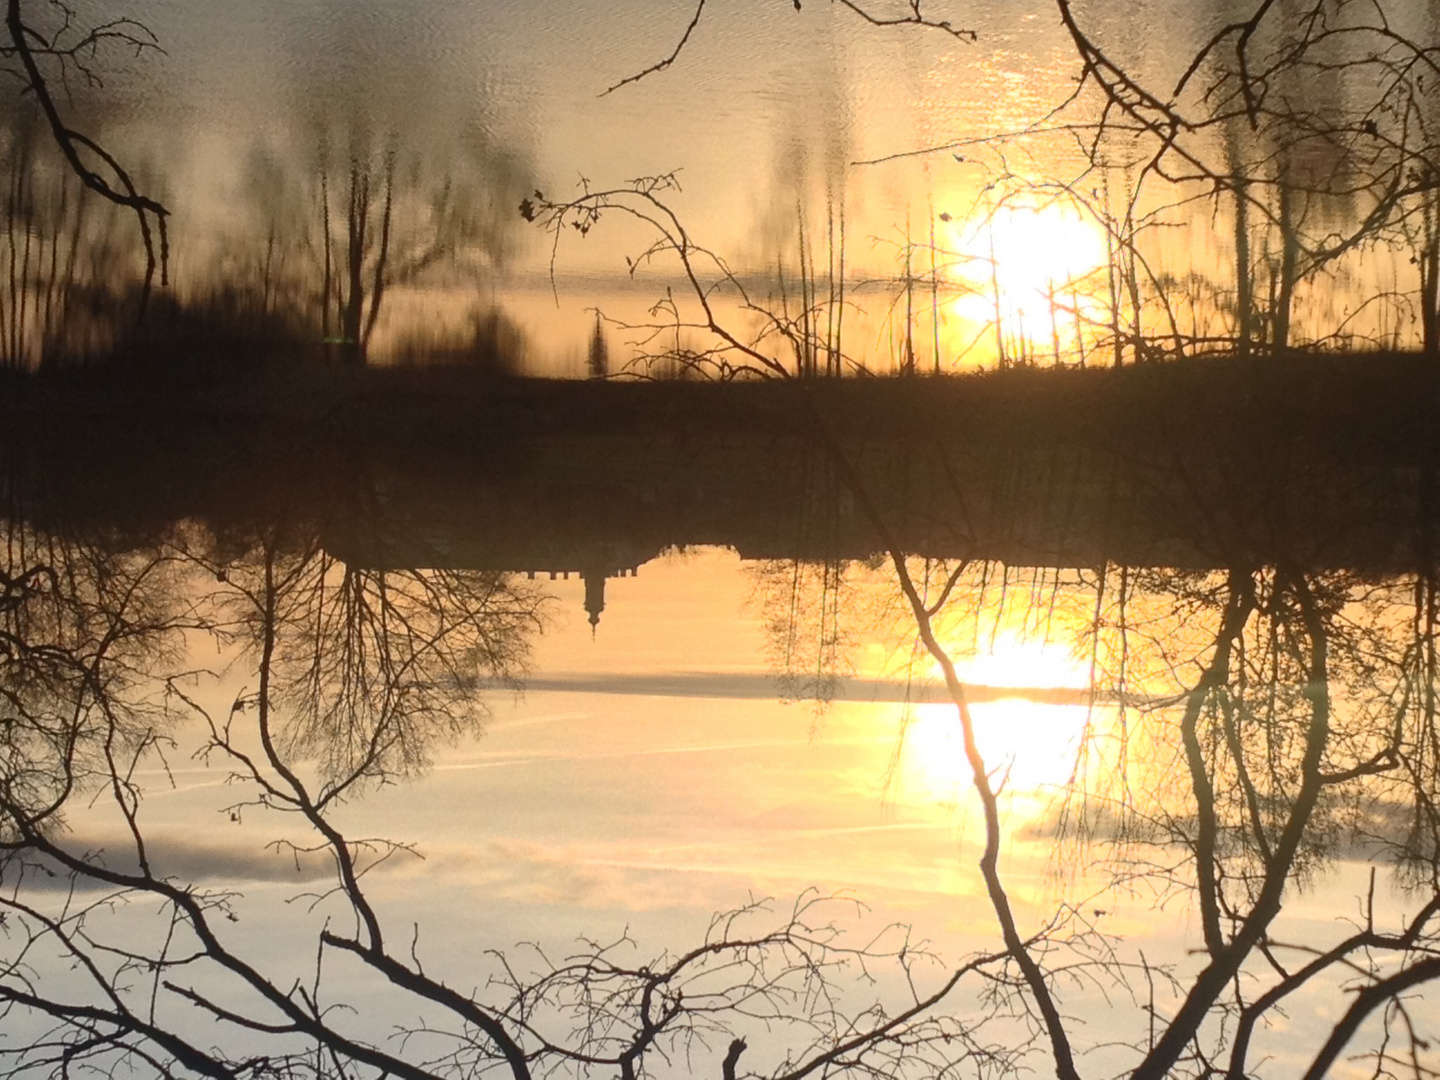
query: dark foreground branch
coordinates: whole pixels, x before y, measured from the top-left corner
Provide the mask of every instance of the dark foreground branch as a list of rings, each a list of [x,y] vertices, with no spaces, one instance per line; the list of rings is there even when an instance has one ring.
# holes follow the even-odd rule
[[[168,285],[168,210],[164,205],[140,193],[129,174],[110,153],[89,137],[67,125],[61,116],[47,81],[39,66],[38,55],[57,56],[63,64],[70,53],[45,37],[24,21],[20,0],[7,0],[6,25],[8,44],[0,49],[0,55],[18,57],[24,71],[27,92],[33,94],[45,117],[55,142],[71,169],[86,187],[111,203],[133,211],[137,219],[145,252],[146,266],[140,301],[140,312],[143,317],[158,268],[162,286]],[[83,150],[98,158],[113,176],[113,183],[86,163],[82,156]]]

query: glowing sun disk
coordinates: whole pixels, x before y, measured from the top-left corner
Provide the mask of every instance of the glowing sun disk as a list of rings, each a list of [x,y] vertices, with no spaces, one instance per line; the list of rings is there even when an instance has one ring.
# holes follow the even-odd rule
[[[957,316],[979,323],[994,321],[998,303],[1000,319],[1008,332],[1036,341],[1049,338],[1056,329],[1051,306],[1079,306],[1083,312],[1095,305],[1081,285],[1072,296],[1072,286],[1106,265],[1109,257],[1103,233],[1097,225],[1068,206],[1052,203],[1040,207],[1002,206],[984,221],[959,226],[958,248],[970,257],[961,274],[969,291],[952,303]],[[1067,312],[1060,318],[1072,322],[1074,316]]]
[[[1001,632],[991,641],[988,648],[970,657],[957,659],[957,673],[963,682],[992,687],[1085,689],[1090,685],[1089,665],[1076,658],[1069,649],[1054,641],[1028,639],[1015,632]]]

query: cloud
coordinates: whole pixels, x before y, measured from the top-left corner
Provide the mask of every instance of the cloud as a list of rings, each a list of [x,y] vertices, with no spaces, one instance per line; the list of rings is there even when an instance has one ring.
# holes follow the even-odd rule
[[[249,843],[250,837],[234,845],[186,836],[173,831],[158,831],[145,838],[146,855],[153,875],[179,883],[213,887],[241,886],[256,883],[308,884],[330,880],[334,876],[333,861],[325,852],[295,852],[280,846]],[[59,840],[65,851],[89,863],[122,874],[137,874],[141,866],[132,840],[123,836],[71,836]],[[71,888],[70,872],[59,862],[27,853],[23,859],[13,859],[0,870],[0,881],[9,889],[21,884],[28,890],[63,891]],[[79,889],[108,889],[105,883],[92,879],[79,879],[74,886]]]
[[[554,673],[526,679],[526,691],[743,700],[775,700],[783,696],[776,677],[764,672],[682,672],[653,674]],[[834,701],[919,704],[949,700],[943,686],[936,682],[841,678],[836,681]],[[971,704],[1017,698],[1044,704],[1089,704],[1090,691],[1077,689],[991,687],[971,684],[965,688]]]

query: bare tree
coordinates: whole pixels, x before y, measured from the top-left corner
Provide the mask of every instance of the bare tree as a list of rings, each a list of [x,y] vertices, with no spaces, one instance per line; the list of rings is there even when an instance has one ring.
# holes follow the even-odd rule
[[[1256,1026],[1321,973],[1339,966],[1355,977],[1359,993],[1315,1056],[1307,1075],[1325,1074],[1369,1014],[1380,1011],[1386,1030],[1375,1068],[1404,1068],[1418,1078],[1432,1073],[1423,1056],[1428,1041],[1404,1005],[1406,993],[1440,975],[1440,877],[1433,848],[1422,842],[1408,857],[1427,867],[1419,913],[1388,931],[1377,927],[1372,898],[1357,933],[1297,965],[1280,957],[1290,946],[1271,935],[1285,897],[1336,835],[1335,808],[1399,783],[1419,820],[1430,821],[1436,793],[1424,762],[1433,759],[1432,663],[1417,680],[1416,662],[1433,656],[1430,592],[1417,583],[1417,631],[1398,654],[1386,630],[1356,635],[1349,627],[1352,606],[1371,599],[1383,623],[1394,606],[1377,599],[1372,585],[1283,565],[1269,570],[1235,567],[1220,581],[1154,580],[1189,610],[1178,626],[1207,628],[1203,639],[1158,637],[1159,656],[1179,686],[1169,706],[1179,767],[1189,786],[1142,816],[1162,825],[1158,843],[1169,858],[1144,870],[1194,894],[1203,927],[1206,963],[1190,977],[1141,962],[1142,977],[1173,979],[1177,1005],[1165,1015],[1150,1005],[1150,1036],[1131,1044],[1136,1058],[1127,1074],[1145,1080],[1172,1075],[1208,1075],[1226,1058],[1233,1077],[1250,1075],[1250,1037]],[[693,290],[691,331],[712,335],[692,352],[696,365],[722,379],[740,373],[782,380],[792,388],[796,415],[878,537],[920,645],[942,672],[983,814],[985,840],[979,867],[1008,958],[1058,1077],[1079,1078],[1080,1057],[1046,934],[1031,939],[1015,913],[1002,864],[1005,837],[998,777],[981,750],[967,692],[943,627],[958,606],[964,618],[966,563],[936,567],[903,548],[869,490],[850,448],[837,435],[806,379],[794,377],[766,341],[788,329],[779,317],[768,316],[768,334],[744,339],[720,324],[712,298],[722,287],[746,295],[722,261],[694,241],[649,182],[631,188],[583,192],[571,202],[541,202],[522,209],[559,236],[579,221],[582,234],[610,212],[637,216],[655,226],[658,238],[644,257],[672,259]],[[1258,994],[1245,988],[1256,960],[1271,966]],[[1403,1065],[1389,1049],[1391,1033],[1409,1040]],[[1125,986],[1137,972],[1117,961],[1108,970]],[[1332,696],[1338,684],[1352,691],[1339,709]]]
[[[85,728],[106,748],[131,729],[128,755],[102,757],[92,777],[78,752],[12,748],[0,790],[5,955],[0,967],[0,1003],[9,1024],[39,1033],[0,1050],[7,1076],[59,1076],[82,1070],[160,1076],[445,1076],[652,1075],[683,1066],[735,1080],[743,1057],[767,1062],[745,1073],[797,1080],[810,1075],[931,1076],[963,1068],[984,1077],[1012,1072],[1028,1041],[985,1036],[989,1025],[1007,1026],[1013,981],[1005,954],[977,955],[946,969],[900,927],[852,943],[833,922],[855,904],[808,895],[778,916],[763,902],[717,918],[694,947],[637,958],[633,941],[584,942],[562,959],[538,949],[496,956],[474,990],[460,990],[427,971],[419,930],[395,932],[366,892],[367,874],[405,849],[397,839],[347,837],[335,822],[336,807],[368,783],[398,776],[394,727],[423,717],[387,718],[344,686],[364,686],[387,701],[435,691],[435,666],[426,659],[390,668],[382,656],[449,655],[440,637],[493,639],[510,624],[494,593],[457,590],[386,602],[392,619],[357,612],[367,590],[353,583],[331,601],[332,576],[316,572],[314,556],[271,540],[242,561],[212,562],[188,543],[161,559],[136,563],[142,575],[174,560],[224,579],[219,595],[185,610],[196,628],[229,635],[241,630],[257,683],[222,714],[207,709],[193,690],[195,675],[177,672],[165,683],[179,713],[199,720],[206,735],[201,756],[230,779],[234,813],[263,814],[301,829],[283,844],[295,858],[324,858],[332,870],[309,909],[310,952],[292,972],[270,972],[227,927],[244,910],[237,895],[167,878],[150,858],[136,762],[157,747],[158,729],[121,722],[128,690],[105,676],[118,657],[95,657],[83,687],[53,684],[42,693],[57,715],[81,692],[93,703]],[[128,823],[128,843],[96,853],[50,823],[67,795],[84,789]],[[4,658],[7,677],[16,659],[45,649],[25,620],[44,599],[40,571],[5,578],[5,612],[18,619]],[[161,934],[137,933],[118,912],[158,912]],[[23,780],[41,771],[65,790],[36,801]],[[978,1004],[957,1015],[950,1011],[961,987],[974,987]],[[882,976],[899,990],[882,996],[854,992]],[[352,648],[324,627],[331,616],[348,624]],[[329,725],[343,750],[319,746],[317,724]],[[326,649],[319,670],[301,658],[312,645]],[[370,723],[368,737],[356,741],[346,732]],[[194,594],[193,581],[169,595]],[[768,1031],[763,1046],[746,1041]]]

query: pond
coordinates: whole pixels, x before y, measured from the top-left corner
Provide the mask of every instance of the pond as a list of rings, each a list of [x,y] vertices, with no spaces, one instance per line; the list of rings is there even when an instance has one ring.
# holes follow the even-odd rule
[[[767,1077],[1433,1076],[1440,1070],[1430,981],[1440,975],[1440,748],[1434,419],[1440,406],[1435,38],[1433,15],[1404,4],[773,3],[463,4],[56,5],[10,0],[0,64],[17,75],[0,126],[8,182],[0,270],[0,1074],[17,1077]]]
[[[115,152],[139,192],[167,211],[151,225],[158,307],[142,336],[131,325],[146,268],[133,212],[80,197],[32,104],[7,111],[6,164],[13,190],[6,225],[4,361],[14,367],[122,352],[365,354],[372,363],[427,362],[441,355],[546,375],[581,376],[591,367],[673,374],[709,360],[710,335],[697,284],[737,336],[788,367],[839,371],[948,371],[1027,363],[1090,364],[1302,346],[1353,349],[1435,345],[1431,159],[1437,78],[1428,77],[1431,16],[1413,5],[1264,10],[1251,33],[1248,5],[978,3],[941,8],[849,5],[624,3],[593,13],[568,4],[249,4],[227,11],[140,0],[92,53],[50,59],[75,130]],[[33,5],[34,28],[68,49],[101,15]]]

